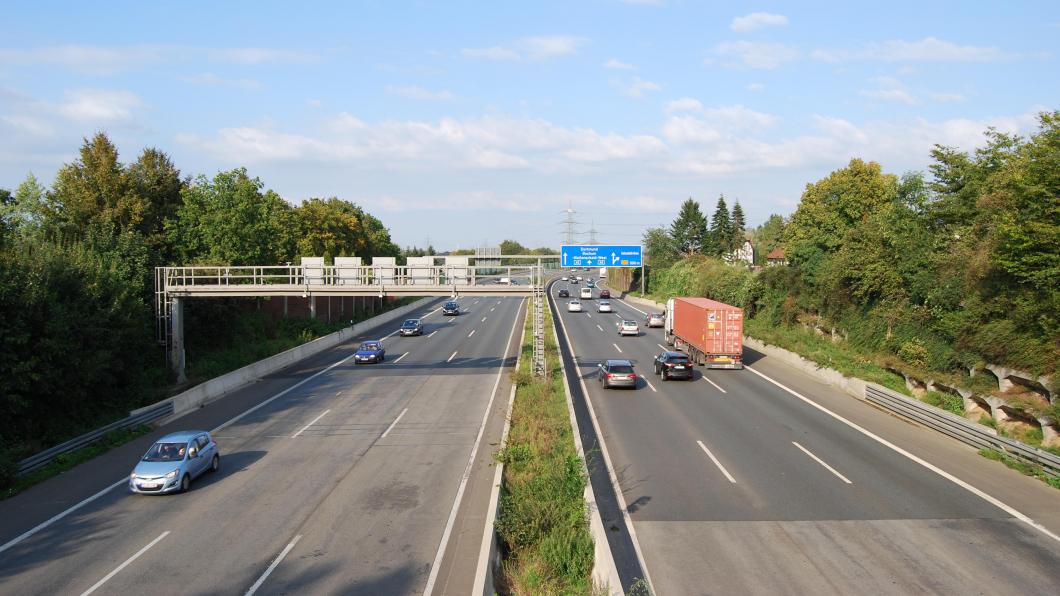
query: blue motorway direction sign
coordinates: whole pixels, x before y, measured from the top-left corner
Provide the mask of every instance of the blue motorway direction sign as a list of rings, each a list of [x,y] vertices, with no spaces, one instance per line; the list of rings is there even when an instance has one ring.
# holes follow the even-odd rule
[[[635,245],[562,245],[561,250],[561,267],[642,267],[642,247]]]

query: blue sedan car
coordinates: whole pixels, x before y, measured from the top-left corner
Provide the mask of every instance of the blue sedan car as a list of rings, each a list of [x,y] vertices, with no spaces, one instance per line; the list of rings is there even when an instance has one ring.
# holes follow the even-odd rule
[[[150,494],[158,494],[188,491],[192,480],[206,472],[216,472],[220,466],[220,456],[218,447],[207,431],[181,431],[164,436],[152,445],[131,473],[129,481],[129,488],[133,493]]]
[[[356,364],[365,363],[375,363],[382,362],[385,357],[385,350],[381,342],[377,341],[366,341],[361,344],[354,356],[354,360]]]

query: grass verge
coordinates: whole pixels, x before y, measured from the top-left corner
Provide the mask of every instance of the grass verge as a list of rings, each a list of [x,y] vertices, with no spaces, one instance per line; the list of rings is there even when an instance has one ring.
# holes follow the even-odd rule
[[[532,348],[532,317],[527,316],[520,368],[513,374],[516,390],[507,445],[496,457],[505,464],[497,525],[503,558],[500,591],[509,594],[593,594],[591,575],[594,562],[594,546],[589,527],[587,506],[583,497],[587,481],[583,463],[576,451],[569,417],[556,341],[553,333],[550,313],[545,310],[546,377],[536,378],[531,374]]]
[[[57,456],[54,460],[44,467],[23,476],[15,478],[11,485],[0,491],[0,500],[8,498],[40,482],[69,470],[106,452],[113,448],[129,442],[151,431],[153,427],[146,425],[141,425],[134,427],[114,430],[106,434],[97,441],[79,450]]]
[[[990,449],[980,449],[979,454],[988,459],[1001,462],[1008,467],[1025,475],[1034,477],[1054,488],[1060,489],[1060,478],[1054,477],[1048,474],[1038,465],[1022,461],[1011,457],[1006,454]]]

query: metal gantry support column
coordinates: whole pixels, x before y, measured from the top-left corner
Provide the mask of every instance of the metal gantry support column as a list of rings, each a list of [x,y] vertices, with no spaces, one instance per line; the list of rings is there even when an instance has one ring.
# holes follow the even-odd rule
[[[533,373],[537,376],[543,376],[546,370],[544,340],[544,311],[545,305],[544,272],[539,259],[534,283],[532,307],[533,327]]]
[[[178,384],[186,382],[185,366],[183,298],[173,297],[171,301],[170,323],[171,327],[170,336],[171,340],[170,361],[171,369]]]

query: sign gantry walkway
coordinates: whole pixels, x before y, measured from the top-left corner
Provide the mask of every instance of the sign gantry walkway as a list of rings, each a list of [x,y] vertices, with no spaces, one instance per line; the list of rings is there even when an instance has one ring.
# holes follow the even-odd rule
[[[532,312],[535,342],[544,335],[542,317],[533,315],[543,308],[546,262],[555,267],[559,255],[499,255],[490,258],[486,267],[475,263],[475,257],[408,257],[405,266],[398,266],[394,257],[374,257],[371,265],[362,265],[360,257],[336,257],[333,265],[325,265],[324,257],[303,257],[300,265],[258,266],[181,266],[156,268],[155,288],[158,341],[165,346],[170,365],[179,382],[184,382],[183,300],[194,298],[227,297],[301,297],[309,299],[311,316],[315,316],[315,298],[331,296],[365,296],[376,297],[399,296],[506,296],[529,297],[543,304],[535,304]],[[537,362],[539,351],[535,349],[535,370],[543,370],[543,348],[540,352],[541,367]],[[440,259],[446,260],[444,265],[435,264]]]

